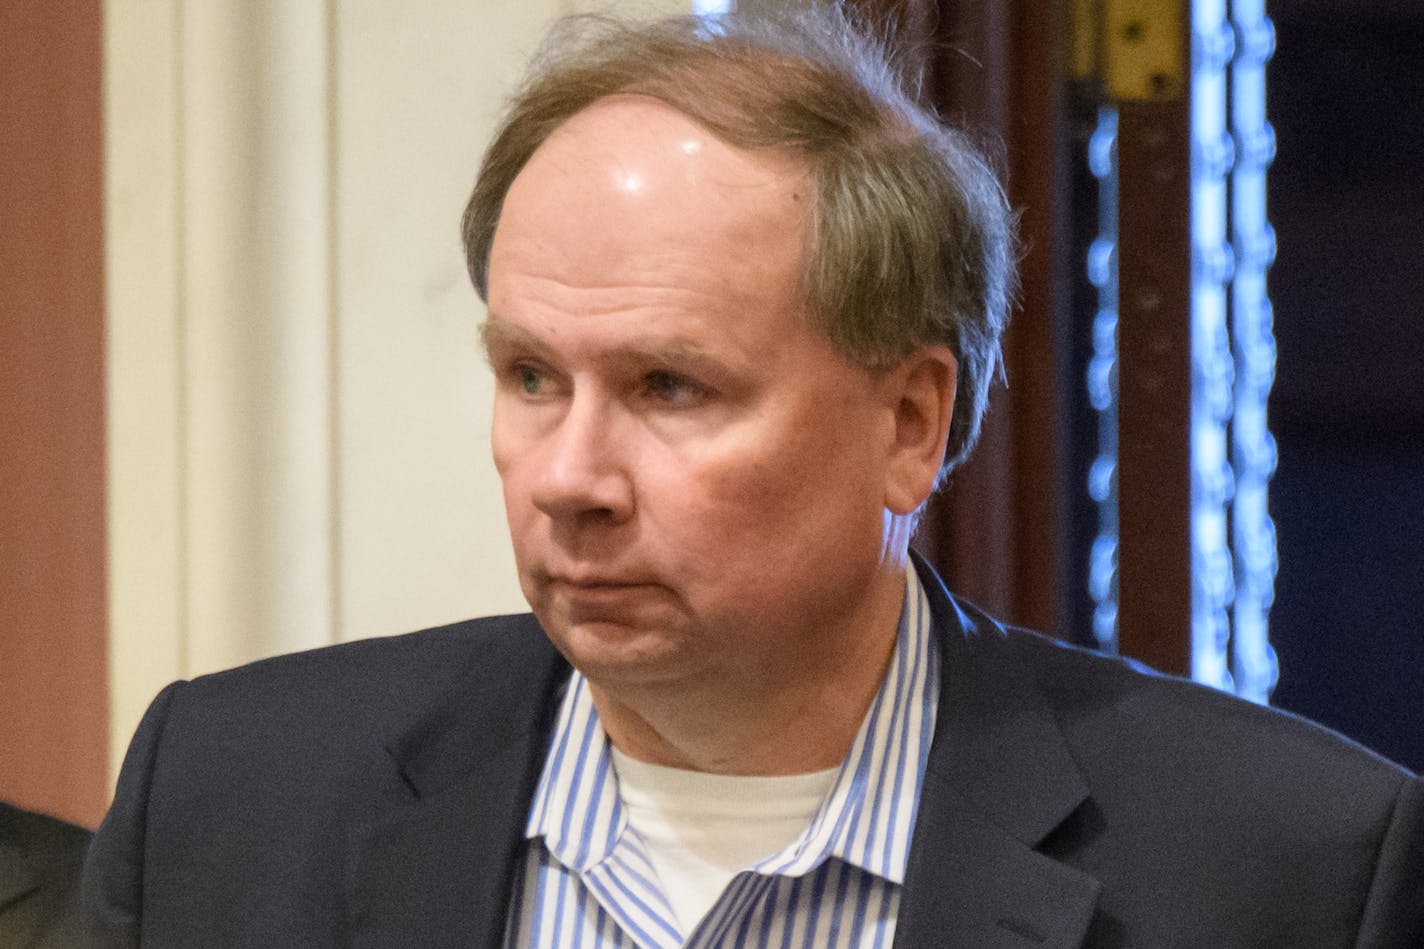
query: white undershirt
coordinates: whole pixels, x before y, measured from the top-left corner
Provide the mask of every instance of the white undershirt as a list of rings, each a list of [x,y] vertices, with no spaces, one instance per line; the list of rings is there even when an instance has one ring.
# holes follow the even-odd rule
[[[665,767],[634,760],[613,747],[612,754],[621,797],[631,826],[641,839],[684,934],[689,933],[715,903],[737,873],[784,849],[806,830],[834,784],[839,768],[791,776],[725,776]]]

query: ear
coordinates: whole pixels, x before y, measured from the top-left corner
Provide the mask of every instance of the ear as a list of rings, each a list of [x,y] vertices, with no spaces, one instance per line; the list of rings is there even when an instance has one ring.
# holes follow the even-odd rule
[[[945,454],[957,383],[957,361],[948,346],[928,345],[919,348],[896,367],[888,371],[882,382],[893,411],[894,436],[889,445],[885,505],[890,512],[899,515],[911,515],[928,499],[936,482]]]

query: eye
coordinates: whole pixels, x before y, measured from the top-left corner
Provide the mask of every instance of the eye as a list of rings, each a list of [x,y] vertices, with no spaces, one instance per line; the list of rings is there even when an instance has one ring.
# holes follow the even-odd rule
[[[527,395],[537,395],[541,392],[544,376],[536,367],[527,365],[517,365],[514,369],[514,374],[521,390]]]
[[[705,386],[691,379],[676,373],[664,370],[654,370],[645,376],[645,390],[648,396],[657,401],[679,407],[695,405],[707,400],[711,395],[711,391]]]
[[[497,373],[501,386],[525,399],[545,399],[557,395],[557,376],[551,374],[548,368],[537,362],[512,360],[507,363]]]

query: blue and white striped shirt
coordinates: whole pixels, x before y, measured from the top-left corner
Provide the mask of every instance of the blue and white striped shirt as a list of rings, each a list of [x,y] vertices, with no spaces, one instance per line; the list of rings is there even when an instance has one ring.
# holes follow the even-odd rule
[[[891,945],[939,692],[938,650],[931,629],[928,604],[912,567],[908,577],[898,636],[887,674],[820,809],[802,835],[785,848],[737,875],[691,934],[682,932],[638,834],[632,830],[619,795],[610,747],[582,676],[575,672],[568,685],[526,827],[527,851],[511,905],[506,945],[537,949],[698,947],[702,949],[887,947]]]

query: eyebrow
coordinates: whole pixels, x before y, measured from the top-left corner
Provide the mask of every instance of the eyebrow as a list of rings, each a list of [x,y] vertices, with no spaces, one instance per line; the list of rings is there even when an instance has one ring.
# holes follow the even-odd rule
[[[523,328],[501,320],[492,314],[488,319],[480,324],[478,332],[481,344],[487,355],[492,347],[508,347],[532,349],[543,352],[549,349],[536,336]]]
[[[528,356],[552,363],[557,362],[554,349],[538,335],[521,326],[499,319],[497,315],[491,314],[479,327],[479,335],[486,363],[493,369],[499,369],[494,362],[494,357]]]
[[[701,376],[713,383],[730,384],[737,375],[734,367],[728,365],[725,359],[711,354],[701,345],[683,338],[673,338],[642,346],[626,346],[600,356],[599,361],[637,369],[658,366],[669,366]],[[492,315],[479,328],[480,337],[487,356],[492,349],[511,349],[524,350],[539,356],[552,356],[552,349],[540,337],[524,328],[507,322]]]

